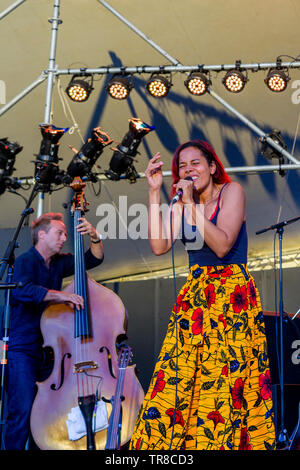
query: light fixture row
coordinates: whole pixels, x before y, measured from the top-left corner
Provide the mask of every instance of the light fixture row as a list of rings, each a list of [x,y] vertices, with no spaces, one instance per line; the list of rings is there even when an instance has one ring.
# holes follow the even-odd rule
[[[68,96],[74,101],[79,102],[83,102],[87,100],[93,88],[93,78],[92,74],[86,74],[83,76],[74,75],[66,89]],[[128,97],[133,86],[132,79],[132,75],[116,74],[107,82],[106,90],[111,97],[117,100],[124,100]],[[167,75],[164,73],[155,73],[150,76],[146,83],[146,88],[149,94],[156,98],[164,98],[169,92],[172,86],[171,74]],[[205,94],[212,83],[209,72],[200,71],[190,73],[184,83],[188,91],[193,95],[201,96]],[[248,75],[238,67],[228,71],[221,81],[227,90],[233,93],[238,93],[242,91],[248,81]],[[267,87],[274,92],[281,92],[285,90],[290,78],[283,68],[277,67],[269,70],[264,81]]]

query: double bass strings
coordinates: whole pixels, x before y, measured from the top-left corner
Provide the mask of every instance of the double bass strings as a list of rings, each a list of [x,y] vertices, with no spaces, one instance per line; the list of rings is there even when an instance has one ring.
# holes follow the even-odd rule
[[[84,301],[84,308],[79,307],[75,309],[75,359],[76,363],[82,363],[85,361],[89,360],[89,344],[88,340],[89,334],[88,309],[86,286],[86,278],[84,252],[83,236],[77,231],[77,228],[81,214],[81,210],[75,210],[74,219],[74,240],[75,262],[75,293],[83,297]],[[91,383],[92,379],[84,372],[77,372],[77,381],[78,395],[83,397],[92,393],[92,387]]]

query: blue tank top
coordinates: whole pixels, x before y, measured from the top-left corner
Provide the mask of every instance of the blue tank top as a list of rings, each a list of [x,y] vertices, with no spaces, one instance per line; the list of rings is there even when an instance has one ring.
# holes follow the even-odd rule
[[[243,222],[237,238],[232,248],[223,258],[219,258],[215,253],[206,243],[201,241],[202,248],[198,249],[188,249],[187,246],[196,242],[196,240],[203,240],[196,226],[192,226],[185,221],[184,216],[184,211],[183,209],[182,218],[182,242],[186,247],[188,254],[190,267],[196,264],[200,266],[213,266],[233,264],[247,264],[247,255],[248,243],[246,227],[246,222]],[[210,219],[211,222],[216,225],[218,214],[220,209],[219,204],[222,191],[226,185],[226,183],[221,189],[218,198],[216,208]]]

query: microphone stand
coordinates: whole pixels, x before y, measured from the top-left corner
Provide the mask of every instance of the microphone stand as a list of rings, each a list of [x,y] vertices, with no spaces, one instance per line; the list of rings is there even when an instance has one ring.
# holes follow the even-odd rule
[[[7,268],[6,283],[0,283],[0,289],[6,289],[4,310],[3,333],[3,351],[1,363],[2,366],[1,371],[1,391],[0,414],[0,448],[2,451],[3,437],[3,430],[5,422],[4,420],[5,410],[4,404],[5,398],[5,381],[7,361],[7,355],[9,339],[10,315],[10,289],[21,286],[21,283],[12,283],[14,261],[15,257],[14,254],[15,248],[19,247],[17,240],[21,229],[25,219],[28,215],[35,211],[30,207],[33,200],[38,189],[38,182],[36,182],[34,186],[25,208],[21,215],[21,218],[14,234],[13,238],[9,243],[3,258],[2,258],[0,266],[0,279],[1,281]]]
[[[279,373],[281,401],[280,412],[280,429],[278,435],[278,440],[277,447],[281,450],[287,450],[289,447],[289,440],[287,431],[284,424],[284,387],[283,364],[284,364],[283,357],[283,290],[282,267],[282,242],[284,230],[284,227],[289,224],[293,223],[300,219],[300,216],[284,221],[278,223],[266,228],[256,232],[256,236],[270,230],[276,230],[278,234],[279,240],[279,275],[280,297],[279,309],[280,317],[280,358]]]

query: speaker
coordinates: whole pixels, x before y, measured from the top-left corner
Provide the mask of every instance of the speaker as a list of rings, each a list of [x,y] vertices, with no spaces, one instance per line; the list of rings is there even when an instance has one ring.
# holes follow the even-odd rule
[[[300,385],[300,318],[291,319],[292,315],[288,314],[284,315],[282,328],[283,334],[283,380],[284,384],[295,385]],[[272,384],[279,384],[280,346],[280,321],[279,314],[275,314],[275,312],[267,312],[263,312],[264,316],[266,334],[271,377]]]
[[[290,439],[292,434],[298,423],[299,417],[300,388],[300,385],[284,385],[284,425]],[[275,422],[276,437],[281,427],[281,393],[280,386],[276,384],[277,385],[272,385],[273,404],[274,408]]]
[[[283,423],[290,439],[299,422],[300,384],[300,318],[291,319],[293,315],[285,314],[283,318],[282,330],[283,334],[283,382],[284,408],[283,413],[284,421]],[[281,393],[279,375],[280,353],[280,320],[279,315],[274,312],[263,312],[264,316],[270,368],[275,419],[276,437],[281,429]],[[297,438],[297,447],[299,444],[299,438]]]

